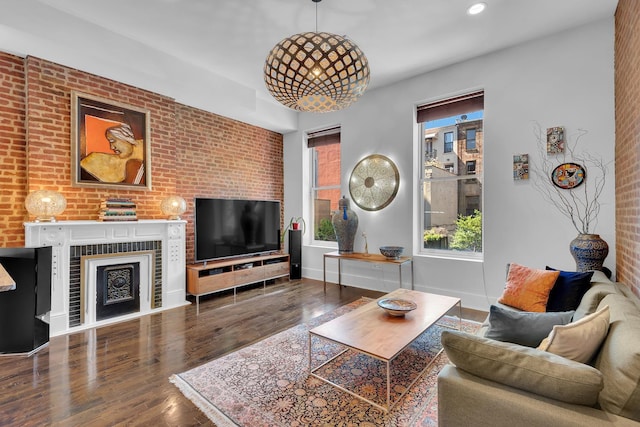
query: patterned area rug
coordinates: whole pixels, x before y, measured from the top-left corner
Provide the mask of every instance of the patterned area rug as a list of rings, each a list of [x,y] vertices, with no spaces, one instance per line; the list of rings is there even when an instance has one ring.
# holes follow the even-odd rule
[[[440,349],[440,332],[444,326],[434,325],[400,355],[392,364],[391,397],[393,402],[429,363],[433,362],[425,373],[387,414],[357,398],[309,375],[308,330],[371,301],[368,297],[361,299],[237,351],[180,374],[173,375],[170,380],[218,426],[362,426],[437,426],[437,399],[436,380],[438,372],[449,361],[444,352],[437,356]],[[378,403],[386,402],[386,368],[380,361],[348,350],[317,372]],[[318,366],[341,351],[337,345],[315,338],[311,344],[313,348],[313,367]],[[462,329],[474,333],[479,327],[478,322],[462,321]],[[444,317],[440,323],[457,328],[458,319]]]

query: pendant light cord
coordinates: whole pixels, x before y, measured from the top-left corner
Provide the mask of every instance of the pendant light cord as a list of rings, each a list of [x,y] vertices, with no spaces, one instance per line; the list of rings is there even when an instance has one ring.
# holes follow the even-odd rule
[[[318,33],[318,3],[322,0],[312,0],[315,4],[315,32]]]

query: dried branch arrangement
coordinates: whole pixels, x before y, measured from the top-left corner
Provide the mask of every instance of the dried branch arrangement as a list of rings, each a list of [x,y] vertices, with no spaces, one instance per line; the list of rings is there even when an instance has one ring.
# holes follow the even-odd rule
[[[605,187],[608,169],[608,164],[601,158],[584,151],[577,150],[580,140],[589,132],[580,128],[572,141],[567,140],[564,152],[560,154],[548,155],[546,151],[547,144],[546,133],[539,124],[535,122],[533,131],[537,141],[540,163],[539,167],[535,166],[531,168],[534,186],[539,193],[560,212],[571,221],[576,230],[581,234],[590,234],[595,230],[599,213],[601,208],[600,197]],[[583,183],[575,188],[566,189],[556,186],[551,179],[554,169],[560,164],[570,162],[581,165],[586,172]]]

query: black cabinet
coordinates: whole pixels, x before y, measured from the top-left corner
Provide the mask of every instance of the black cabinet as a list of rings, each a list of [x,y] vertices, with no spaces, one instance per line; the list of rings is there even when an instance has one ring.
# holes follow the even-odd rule
[[[0,292],[0,354],[24,353],[28,354],[49,342],[49,324],[44,320],[51,307],[51,286],[52,250],[50,246],[41,248],[0,248],[0,263],[16,283],[16,290]]]

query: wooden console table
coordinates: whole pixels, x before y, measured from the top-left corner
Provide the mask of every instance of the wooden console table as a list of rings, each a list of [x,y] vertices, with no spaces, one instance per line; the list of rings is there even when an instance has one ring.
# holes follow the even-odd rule
[[[326,262],[327,258],[333,259],[337,259],[338,263],[338,285],[341,286],[341,265],[342,261],[367,262],[371,263],[390,264],[397,265],[399,273],[399,287],[402,288],[402,267],[406,264],[408,264],[410,268],[411,278],[411,289],[414,289],[413,278],[413,262],[411,257],[406,256],[400,257],[397,259],[390,259],[380,254],[367,254],[361,253],[341,254],[337,251],[325,253],[323,257],[323,273],[324,289],[326,293]]]

